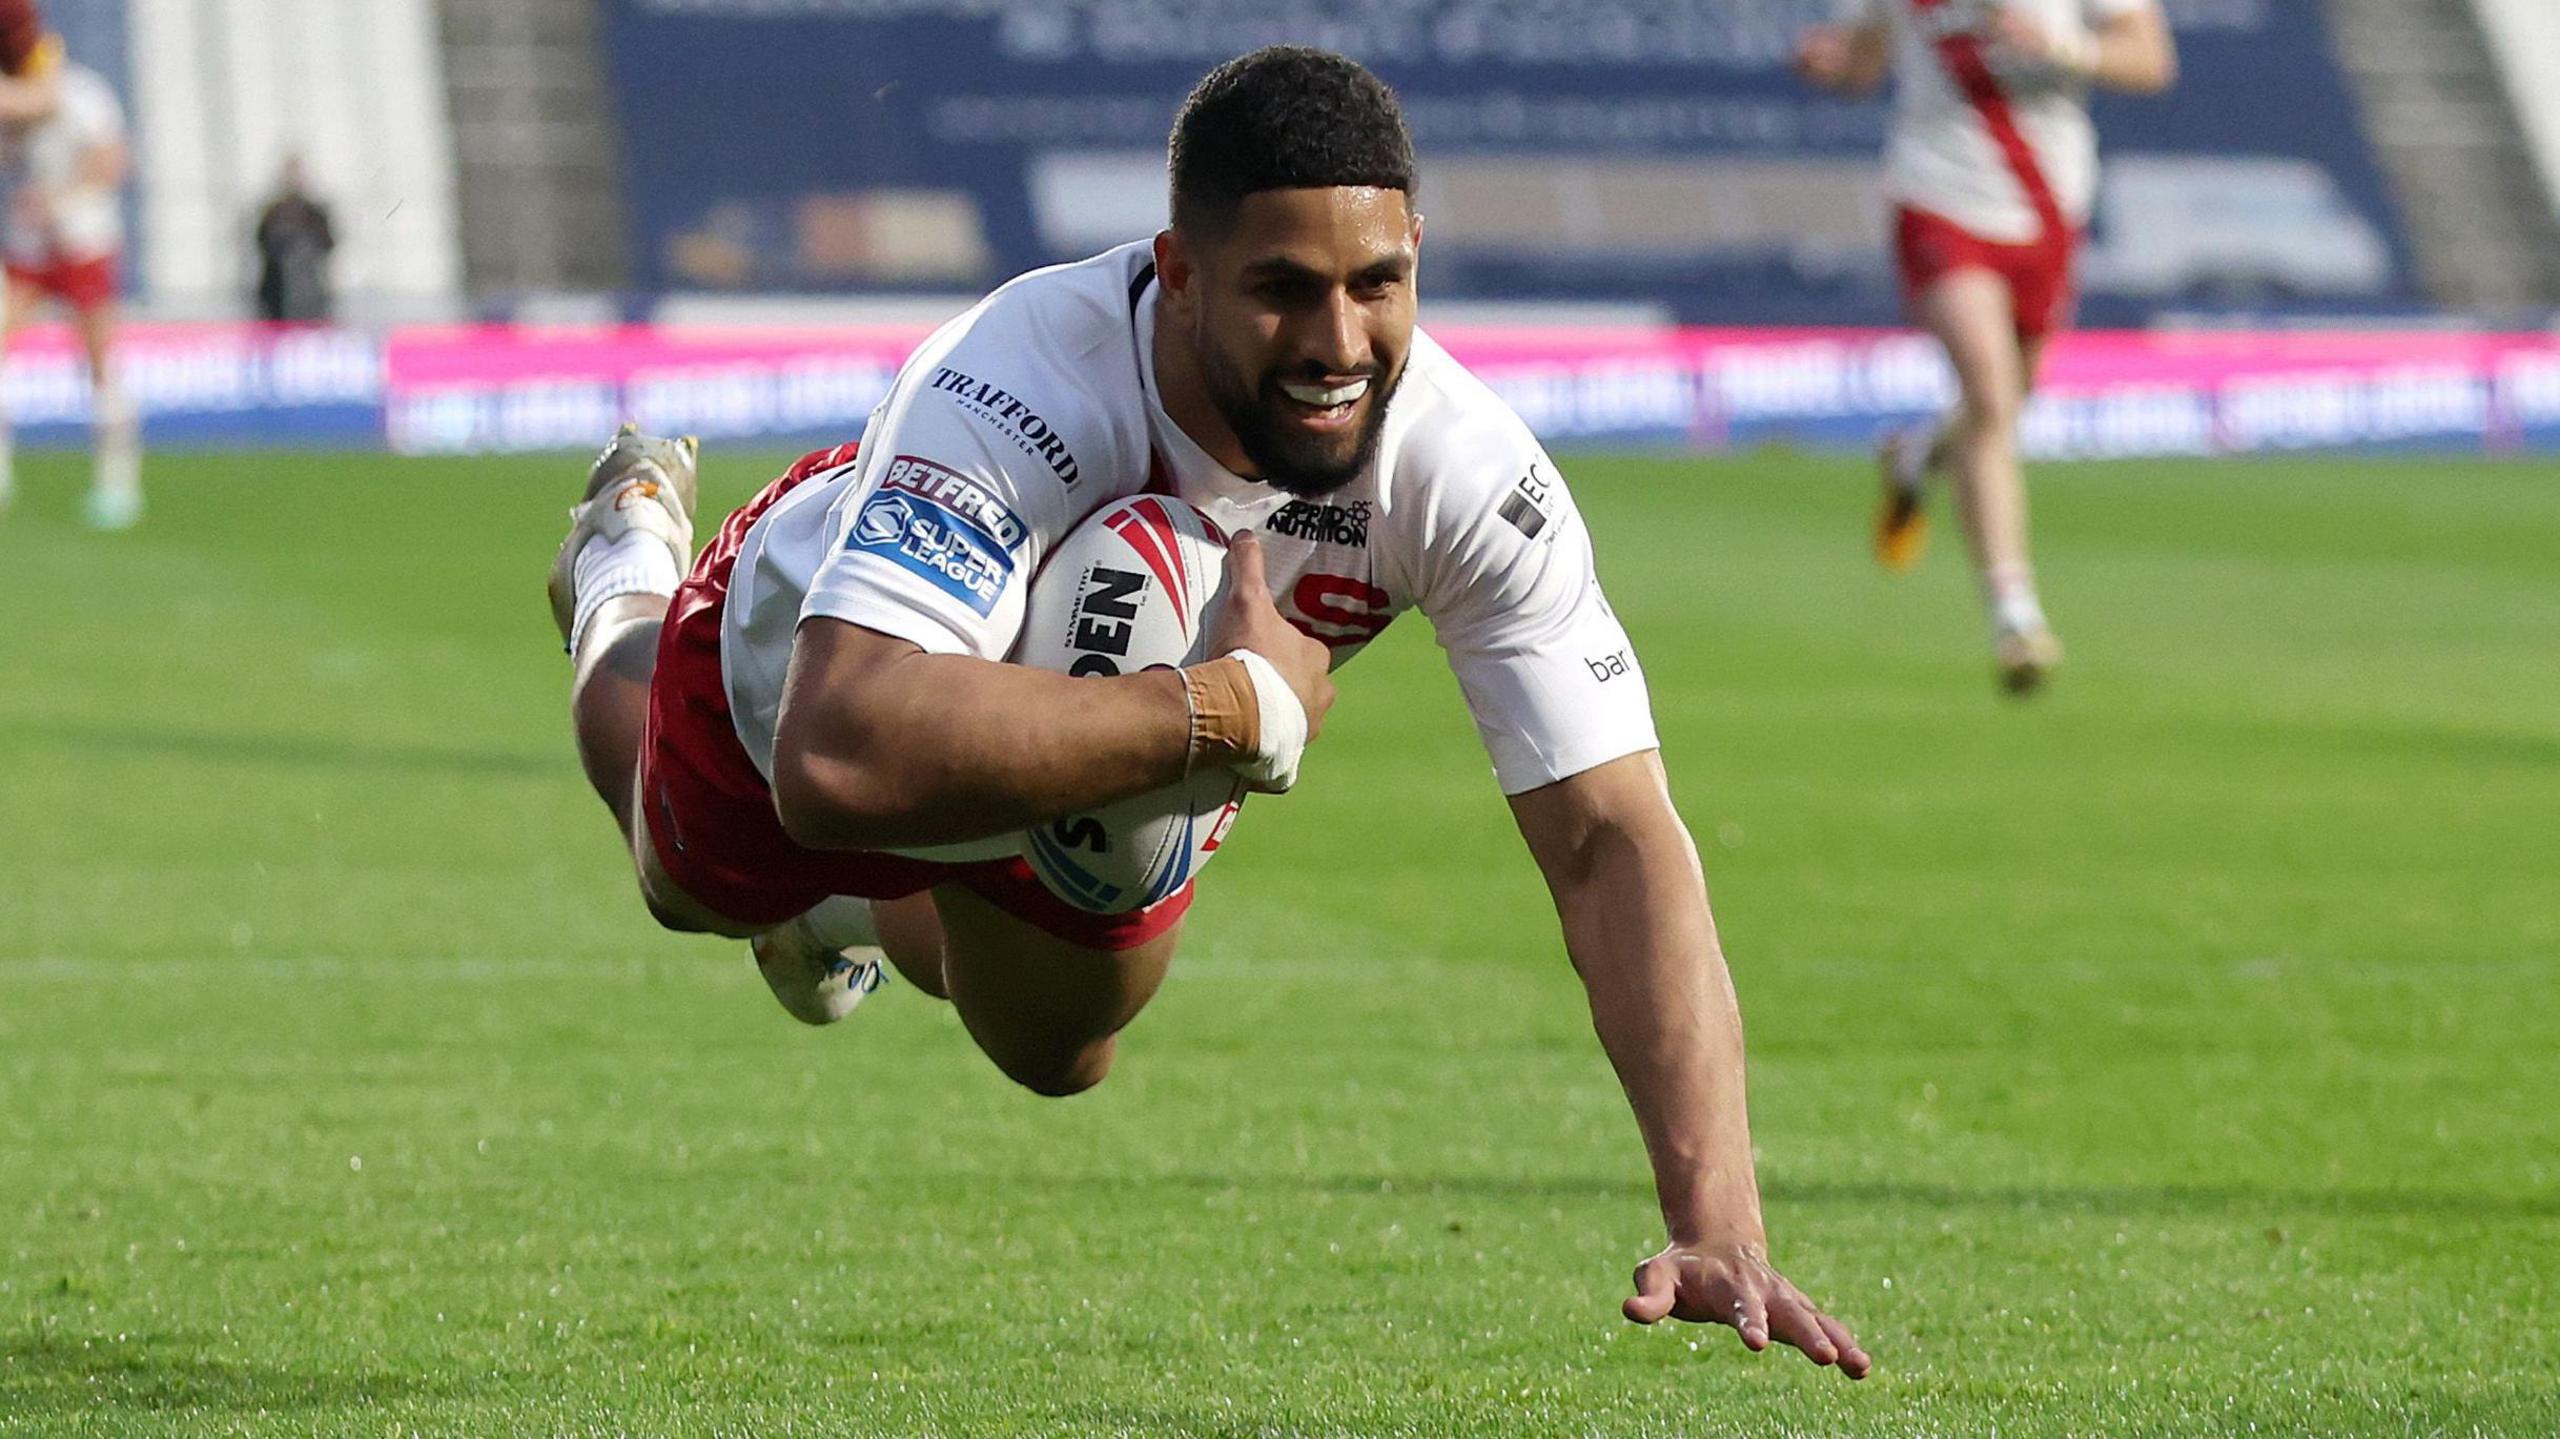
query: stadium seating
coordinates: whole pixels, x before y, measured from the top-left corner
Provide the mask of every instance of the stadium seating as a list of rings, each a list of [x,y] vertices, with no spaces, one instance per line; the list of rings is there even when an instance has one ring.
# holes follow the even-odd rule
[[[1786,69],[1791,36],[1830,8],[1819,0],[1697,6],[1658,0],[1564,0],[1537,13],[1476,0],[1382,7],[1295,30],[1236,0],[1147,5],[1095,0],[1029,9],[947,2],[783,13],[755,0],[696,0],[681,7],[610,6],[606,13],[631,179],[633,281],[645,289],[965,288],[1147,228],[1161,219],[1160,146],[1169,109],[1198,70],[1249,38],[1320,38],[1368,59],[1401,90],[1427,156],[1437,293],[1655,299],[1700,322],[1887,322],[1894,316],[1874,173],[1882,108],[1809,94]],[[2122,189],[2102,196],[2094,240],[2091,319],[2134,323],[2165,306],[2372,308],[2420,299],[2402,223],[2319,5],[2171,4],[2187,65],[2174,101],[2108,101],[2100,116]],[[919,258],[884,242],[923,229],[939,238]],[[680,64],[695,83],[673,92],[639,83]],[[2233,193],[2284,203],[2230,205]]]
[[[453,191],[453,158],[431,0],[370,0],[360,9],[336,0],[130,0],[130,104],[136,115],[144,284],[161,313],[238,313],[248,284],[248,229],[286,154],[303,153],[320,194],[334,203],[340,234],[337,274],[358,313],[392,316],[444,309],[461,290]]]

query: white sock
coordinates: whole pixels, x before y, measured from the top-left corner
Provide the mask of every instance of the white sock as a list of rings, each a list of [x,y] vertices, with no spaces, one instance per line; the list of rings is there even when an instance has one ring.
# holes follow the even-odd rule
[[[606,602],[628,595],[643,594],[672,597],[682,578],[666,541],[648,531],[634,530],[616,539],[593,538],[581,549],[572,566],[575,599],[570,652],[575,654],[591,619]]]
[[[1986,576],[1985,583],[1994,628],[2005,633],[2020,633],[2047,628],[2048,624],[2040,603],[2031,571],[2023,567],[1996,567]]]
[[[13,429],[5,408],[0,408],[0,509],[6,509],[14,495],[14,454]]]
[[[1901,430],[1893,436],[1891,453],[1892,469],[1896,483],[1906,492],[1916,495],[1922,492],[1932,471],[1931,458],[1942,441],[1948,427],[1948,417],[1940,415]]]
[[[100,495],[119,502],[138,502],[141,490],[141,444],[138,417],[120,385],[111,382],[97,390],[93,398],[93,485]]]

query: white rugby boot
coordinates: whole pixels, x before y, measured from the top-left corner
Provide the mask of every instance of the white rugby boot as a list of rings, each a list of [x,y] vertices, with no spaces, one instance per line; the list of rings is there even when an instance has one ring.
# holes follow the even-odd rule
[[[626,422],[594,461],[578,504],[569,511],[573,523],[556,556],[548,581],[548,597],[565,649],[573,643],[578,607],[576,573],[578,556],[592,540],[615,543],[636,532],[656,536],[673,554],[678,578],[691,569],[698,441],[692,436],[669,439],[645,434]]]
[[[759,971],[778,1002],[792,1017],[812,1026],[830,1025],[845,1018],[888,979],[888,967],[884,951],[879,947],[868,901],[840,896],[823,902],[808,912],[750,940],[750,949]]]
[[[2022,698],[2035,694],[2047,684],[2063,660],[2063,646],[2050,627],[2040,622],[2021,626],[2002,626],[1994,636],[1995,662],[2002,688],[2011,695]]]

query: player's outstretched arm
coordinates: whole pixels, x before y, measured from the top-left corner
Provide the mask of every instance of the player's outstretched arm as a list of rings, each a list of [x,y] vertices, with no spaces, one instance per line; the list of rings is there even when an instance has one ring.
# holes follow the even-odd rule
[[[1658,753],[1647,750],[1511,798],[1515,817],[1554,895],[1571,959],[1584,982],[1599,1035],[1626,1091],[1650,1155],[1669,1243],[1637,1269],[1625,1316],[1648,1325],[1666,1318],[1731,1325],[1753,1351],[1781,1342],[1856,1379],[1866,1376],[1872,1363],[1845,1325],[1823,1312],[1770,1265],[1751,1154],[1739,1012],[1711,919],[1697,854],[1669,799]]]
[[[2015,9],[2003,10],[1995,23],[1994,40],[2001,47],[2034,63],[2053,65],[2079,75],[2095,88],[2134,95],[2157,95],[2173,87],[2179,70],[2174,39],[2164,14],[2156,4],[2146,4],[2103,21],[2092,30],[2050,31],[2032,16]]]
[[[809,618],[797,633],[780,715],[772,776],[777,814],[798,843],[822,849],[906,848],[985,838],[1175,783],[1199,766],[1249,766],[1266,746],[1257,697],[1298,704],[1311,738],[1332,698],[1326,647],[1288,627],[1270,600],[1258,545],[1246,536],[1231,551],[1229,598],[1212,627],[1214,661],[1188,668],[1094,678],[923,651],[912,643],[839,620]],[[1291,694],[1264,698],[1234,651],[1251,649],[1276,671]]]

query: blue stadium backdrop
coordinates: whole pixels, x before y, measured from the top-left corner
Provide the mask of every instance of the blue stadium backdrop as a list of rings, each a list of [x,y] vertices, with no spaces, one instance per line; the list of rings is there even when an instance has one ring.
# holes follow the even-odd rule
[[[1884,322],[1892,311],[1872,185],[1883,107],[1808,94],[1786,70],[1792,39],[1830,0],[1435,0],[1382,6],[1353,0],[1038,0],[606,0],[639,285],[651,289],[966,288],[1143,233],[1161,218],[1161,146],[1174,104],[1209,64],[1257,43],[1284,39],[1326,44],[1369,61],[1405,96],[1423,153],[1435,288],[1440,294],[1652,298],[1700,322]],[[2102,100],[2101,123],[2112,162],[2089,267],[2092,323],[2127,324],[2164,303],[2365,308],[2410,298],[2406,248],[2317,6],[2302,0],[2167,0],[2186,60],[2184,83],[2169,101]]]

